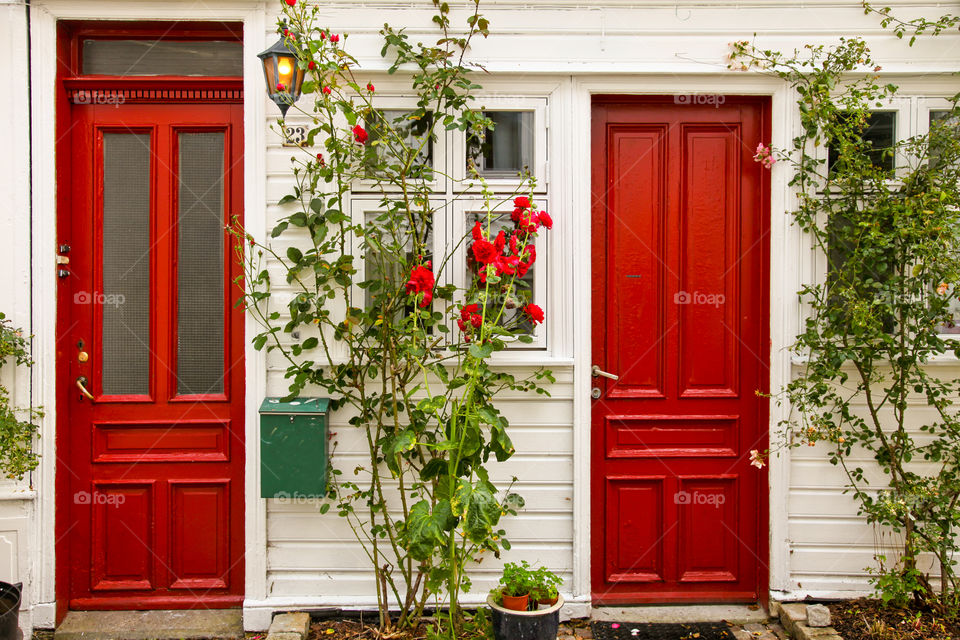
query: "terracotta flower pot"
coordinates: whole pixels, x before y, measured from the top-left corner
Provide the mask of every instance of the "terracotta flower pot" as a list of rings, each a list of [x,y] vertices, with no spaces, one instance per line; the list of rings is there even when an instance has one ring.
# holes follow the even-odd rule
[[[527,611],[529,604],[529,594],[525,594],[521,596],[511,596],[504,594],[502,594],[503,607],[515,611]]]
[[[557,603],[559,595],[556,595],[551,598],[540,598],[537,603],[542,606],[552,606]]]

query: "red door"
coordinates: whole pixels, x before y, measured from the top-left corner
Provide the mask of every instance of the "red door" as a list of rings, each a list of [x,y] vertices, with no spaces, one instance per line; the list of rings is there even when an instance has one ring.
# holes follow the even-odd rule
[[[59,251],[69,261],[60,272],[58,364],[59,410],[58,556],[69,609],[240,606],[244,587],[243,399],[244,377],[242,310],[233,307],[240,291],[233,281],[239,274],[225,227],[242,207],[242,104],[135,104],[137,92],[74,93],[68,134],[61,146],[61,212],[58,229]]]
[[[749,465],[749,450],[767,448],[766,403],[755,392],[768,390],[768,296],[767,177],[752,157],[767,128],[765,102],[749,98],[719,97],[710,104],[677,104],[674,98],[596,98],[592,124],[593,363],[620,379],[592,378],[600,393],[592,408],[592,586],[594,603],[756,600],[766,576],[766,486],[763,473]]]

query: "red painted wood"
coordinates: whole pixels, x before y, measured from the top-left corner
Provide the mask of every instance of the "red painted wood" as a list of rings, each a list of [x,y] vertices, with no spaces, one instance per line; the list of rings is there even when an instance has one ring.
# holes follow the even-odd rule
[[[757,600],[767,588],[766,473],[749,466],[749,450],[767,448],[767,403],[755,393],[769,390],[768,176],[752,158],[757,144],[769,137],[765,100],[729,97],[719,106],[679,105],[671,98],[596,97],[593,108],[592,147],[593,362],[621,379],[593,378],[602,395],[593,405],[592,498],[592,588],[594,605],[653,602]]]
[[[58,281],[58,497],[57,512],[58,616],[67,609],[224,607],[240,605],[244,591],[244,404],[243,311],[233,306],[240,292],[233,280],[242,274],[233,259],[232,240],[224,230],[224,276],[225,394],[207,397],[176,398],[176,253],[177,133],[183,131],[224,131],[224,216],[242,215],[242,104],[68,104],[69,117],[58,152],[69,159],[69,172],[60,174],[58,243],[70,245],[70,277]],[[150,384],[148,395],[103,395],[101,380],[103,365],[101,339],[102,305],[76,303],[78,294],[102,291],[102,136],[104,132],[147,132],[151,135],[150,324]],[[86,376],[94,401],[84,398],[73,385],[78,376]],[[90,355],[87,362],[77,360],[81,349]]]

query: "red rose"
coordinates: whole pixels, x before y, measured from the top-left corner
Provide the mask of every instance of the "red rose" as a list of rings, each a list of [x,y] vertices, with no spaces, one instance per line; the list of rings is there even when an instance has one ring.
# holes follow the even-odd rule
[[[325,40],[326,38],[327,37],[325,32],[321,30],[320,34],[320,38],[321,40]]]
[[[506,257],[498,255],[494,263],[498,276],[503,275],[512,275],[514,274],[519,263],[519,259],[515,256],[506,256]]]
[[[285,89],[285,85],[281,83],[278,83],[276,86],[276,90],[279,91],[284,91]]]
[[[285,0],[287,5],[292,7],[296,5],[296,0]]]
[[[319,165],[323,166],[325,165],[325,161],[322,153],[318,153],[316,156]]]
[[[426,265],[414,267],[411,271],[410,278],[406,285],[406,291],[408,295],[417,295],[423,292],[423,299],[419,306],[424,307],[428,306],[432,300],[432,292],[435,282],[434,275],[430,267],[430,263],[426,263]]]
[[[332,94],[331,93],[331,88],[328,86],[324,86],[322,89],[322,93],[326,95]]]
[[[502,252],[505,246],[506,242],[505,234],[503,230],[501,230],[496,237],[494,242],[494,246],[498,253]]]
[[[481,222],[477,221],[472,229],[471,233],[474,240],[478,240],[482,239],[482,227]]]
[[[461,319],[466,320],[472,315],[479,311],[479,304],[474,303],[463,307],[460,312],[461,316]]]
[[[457,325],[461,332],[465,332],[466,331],[466,327],[467,325],[465,320],[461,318],[457,320]]]
[[[520,216],[518,223],[521,230],[528,234],[536,233],[539,227],[539,220],[537,215],[532,212],[523,212]]]
[[[352,130],[355,138],[360,144],[364,144],[368,139],[368,133],[362,126],[358,124]]]
[[[538,215],[538,222],[548,229],[552,229],[553,222],[551,216],[545,211],[541,211]]]
[[[522,278],[526,275],[530,267],[529,263],[522,261],[520,261],[517,266],[517,274],[516,272],[517,277]]]
[[[523,260],[529,264],[527,265],[532,265],[536,259],[536,252],[535,245],[529,244],[524,247],[523,256]]]
[[[537,305],[533,304],[528,304],[524,309],[524,311],[531,319],[535,323],[543,323],[545,317],[542,308]]]
[[[493,244],[486,240],[481,239],[474,242],[472,249],[475,257],[478,262],[484,265],[488,264],[494,261],[497,256],[497,252]]]
[[[311,70],[315,70],[317,65],[316,64],[315,62],[311,60],[311,61],[308,62],[308,69]]]
[[[330,41],[333,43],[335,43],[339,42],[339,35],[335,34],[332,34],[330,37]]]
[[[480,328],[483,323],[483,317],[479,314],[472,314],[470,317],[470,323],[476,328]]]
[[[529,197],[525,196],[519,196],[514,199],[514,204],[515,208],[525,209],[530,207],[531,203]]]
[[[366,87],[368,91],[372,93],[373,92],[375,91],[375,88],[373,84],[368,82],[367,86]]]
[[[509,248],[510,246],[510,252],[514,255],[518,255],[518,241],[517,237],[514,232],[510,237]]]

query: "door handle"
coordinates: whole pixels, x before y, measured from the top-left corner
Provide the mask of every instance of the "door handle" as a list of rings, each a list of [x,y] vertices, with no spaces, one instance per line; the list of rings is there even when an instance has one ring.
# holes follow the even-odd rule
[[[619,376],[605,371],[601,370],[598,365],[593,365],[591,371],[591,375],[594,377],[604,377],[613,380],[619,380]]]
[[[86,385],[88,382],[84,376],[81,376],[76,379],[76,385],[83,395],[89,399],[94,401],[94,396],[87,390]]]

